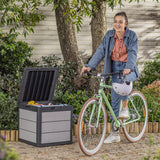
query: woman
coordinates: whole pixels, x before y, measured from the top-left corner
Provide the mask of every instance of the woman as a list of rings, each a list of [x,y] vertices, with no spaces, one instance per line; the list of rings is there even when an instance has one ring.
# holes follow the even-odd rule
[[[88,64],[82,68],[81,75],[86,69],[87,71],[94,70],[95,70],[95,67],[101,62],[103,58],[105,59],[104,64],[104,74],[112,72],[117,72],[123,70],[123,74],[127,77],[125,78],[131,82],[131,83],[136,80],[139,76],[139,74],[138,69],[136,64],[138,48],[137,41],[137,37],[135,33],[127,28],[128,23],[128,19],[126,13],[124,12],[118,12],[114,17],[114,28],[113,30],[109,30],[104,37],[101,44],[97,49],[95,53],[92,57]],[[111,104],[114,112],[117,117],[124,119],[129,117],[127,106],[128,102],[128,95],[126,96],[122,96],[118,94],[112,89],[111,92]],[[114,131],[112,128],[112,131],[110,135],[104,142],[105,143],[120,142],[120,138],[119,131]],[[115,82],[122,83],[122,79],[121,81],[116,75],[112,77],[112,83]],[[122,104],[123,106],[122,110],[119,115],[119,108],[121,100],[122,100]],[[131,72],[132,69],[134,69],[134,72]]]

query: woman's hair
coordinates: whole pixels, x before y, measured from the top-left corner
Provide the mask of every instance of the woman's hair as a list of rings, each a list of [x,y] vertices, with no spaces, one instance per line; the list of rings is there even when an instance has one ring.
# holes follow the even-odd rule
[[[115,14],[114,18],[114,20],[116,16],[123,16],[124,17],[127,24],[128,26],[128,18],[125,12],[119,12]]]

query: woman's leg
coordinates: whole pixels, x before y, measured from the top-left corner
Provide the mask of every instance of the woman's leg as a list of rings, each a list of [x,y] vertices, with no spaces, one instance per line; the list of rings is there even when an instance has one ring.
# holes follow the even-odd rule
[[[114,112],[117,118],[118,118],[119,114],[119,110],[120,106],[121,96],[118,94],[112,89],[111,90],[111,105]]]
[[[127,104],[128,106],[128,100],[122,100],[122,104],[123,108],[128,109]]]
[[[122,103],[123,109],[127,109],[128,101],[128,95],[126,96],[122,96],[118,94],[112,89],[111,90],[111,105],[114,112],[117,118],[119,117],[119,110],[121,101],[122,99]]]
[[[119,118],[122,119],[128,119],[129,117],[128,108],[127,104],[128,106],[128,100],[122,100],[122,109],[119,115]]]

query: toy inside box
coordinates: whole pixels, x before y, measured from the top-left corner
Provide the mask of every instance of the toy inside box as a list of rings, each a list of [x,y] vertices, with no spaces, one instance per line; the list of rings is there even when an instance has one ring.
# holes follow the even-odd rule
[[[72,143],[72,114],[73,110],[72,106],[65,104],[57,104],[52,101],[53,96],[56,83],[58,76],[58,68],[25,68],[24,71],[22,80],[20,90],[18,101],[19,113],[19,141],[20,141],[37,146],[48,146],[62,144],[68,144]]]

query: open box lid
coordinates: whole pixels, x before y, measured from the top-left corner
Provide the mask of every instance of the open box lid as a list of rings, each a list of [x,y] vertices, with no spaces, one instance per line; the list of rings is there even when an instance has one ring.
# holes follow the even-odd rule
[[[39,67],[35,68],[25,68],[23,74],[20,90],[18,99],[18,103],[27,103],[32,100],[39,103],[47,103],[52,101],[55,87],[57,79],[58,79],[58,68],[51,68],[43,67],[45,68]]]

